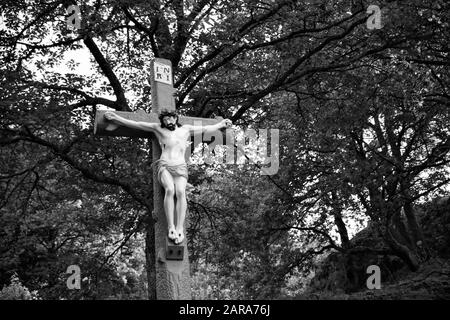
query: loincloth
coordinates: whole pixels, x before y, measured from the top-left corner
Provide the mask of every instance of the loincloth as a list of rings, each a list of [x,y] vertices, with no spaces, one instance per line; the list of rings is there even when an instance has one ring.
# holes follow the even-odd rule
[[[157,178],[159,183],[161,184],[161,179],[162,169],[166,169],[172,176],[173,177],[180,176],[184,177],[188,180],[188,172],[187,165],[188,164],[184,163],[177,165],[169,165],[167,161],[162,159],[159,159],[152,164],[152,168],[157,172]]]

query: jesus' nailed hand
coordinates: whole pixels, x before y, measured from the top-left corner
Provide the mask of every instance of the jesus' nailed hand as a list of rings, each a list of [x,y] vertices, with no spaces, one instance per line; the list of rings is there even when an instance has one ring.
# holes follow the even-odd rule
[[[172,111],[162,110],[159,115],[160,123],[151,123],[134,121],[126,119],[112,112],[105,112],[105,118],[115,124],[125,126],[134,129],[153,132],[158,140],[162,151],[160,159],[153,163],[153,169],[156,170],[158,180],[165,190],[164,203],[164,209],[168,226],[168,237],[176,244],[181,244],[185,238],[184,233],[184,223],[186,212],[187,204],[185,191],[188,177],[187,165],[185,161],[185,152],[188,145],[186,142],[191,135],[201,133],[211,134],[215,131],[231,127],[232,121],[227,118],[216,124],[205,126],[181,125],[178,121],[179,118],[176,112]],[[174,209],[175,203],[174,199],[175,195],[177,200],[176,205],[176,211]],[[177,225],[174,224],[175,212],[177,219]]]

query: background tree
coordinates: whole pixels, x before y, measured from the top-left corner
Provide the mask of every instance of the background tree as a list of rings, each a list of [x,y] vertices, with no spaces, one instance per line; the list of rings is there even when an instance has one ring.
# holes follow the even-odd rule
[[[236,282],[217,286],[230,286],[232,297],[272,297],[281,293],[288,280],[310,272],[316,256],[334,249],[351,255],[364,250],[398,255],[415,271],[428,254],[414,210],[414,204],[448,184],[448,45],[448,5],[442,1],[381,2],[383,29],[367,30],[367,1],[227,1],[207,0],[143,1],[92,1],[2,2],[0,87],[1,203],[1,284],[7,284],[14,271],[30,290],[38,289],[43,297],[89,298],[137,296],[155,298],[152,204],[148,145],[142,140],[93,137],[92,122],[97,108],[151,111],[148,71],[152,57],[165,57],[173,62],[178,109],[185,115],[230,117],[240,128],[280,128],[280,171],[273,177],[260,177],[256,165],[244,166],[209,177],[197,170],[192,176],[190,244],[194,272],[215,272],[219,281],[230,275]],[[375,223],[384,242],[369,248],[347,247],[355,227],[368,221]],[[66,265],[79,263],[90,284],[75,297],[63,287]],[[78,5],[82,15],[81,28],[73,32],[67,29],[67,6]],[[91,58],[91,72],[80,74],[74,54],[80,54],[87,49]],[[147,278],[147,288],[138,285]],[[145,254],[138,249],[145,242]],[[141,273],[145,259],[146,275]]]

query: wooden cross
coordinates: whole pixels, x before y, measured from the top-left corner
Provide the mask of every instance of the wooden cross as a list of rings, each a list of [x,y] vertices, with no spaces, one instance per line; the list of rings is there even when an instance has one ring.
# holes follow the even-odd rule
[[[187,247],[187,239],[179,246],[167,246],[167,224],[163,206],[164,192],[162,187],[157,180],[157,172],[153,172],[154,208],[154,215],[156,219],[155,230],[156,282],[156,295],[158,300],[191,299],[191,290],[190,271]],[[158,112],[162,109],[175,110],[175,104],[171,62],[166,59],[157,58],[152,61],[151,70],[152,112],[148,113],[142,111],[136,112],[115,112],[121,116],[130,120],[159,123]],[[158,141],[152,133],[136,130],[126,127],[113,125],[104,118],[104,113],[109,110],[97,110],[94,127],[94,133],[98,135],[150,138],[152,145],[152,163],[161,157],[161,149]],[[222,118],[211,119],[180,116],[179,120],[181,124],[204,125],[210,125],[218,123]],[[186,158],[188,158],[191,150],[187,147]],[[194,138],[194,148],[196,143],[202,141]],[[187,215],[185,221],[189,221]]]

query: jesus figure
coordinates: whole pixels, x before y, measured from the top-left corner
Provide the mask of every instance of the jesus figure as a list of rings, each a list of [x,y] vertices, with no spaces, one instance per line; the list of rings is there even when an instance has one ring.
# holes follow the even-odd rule
[[[153,163],[153,169],[156,170],[158,182],[162,185],[165,191],[164,202],[164,209],[168,226],[168,238],[172,240],[176,244],[181,244],[185,238],[184,233],[184,222],[186,214],[187,205],[185,189],[186,190],[188,175],[187,165],[185,159],[185,152],[188,145],[187,141],[190,136],[201,132],[209,134],[222,129],[229,128],[232,124],[231,120],[225,119],[214,125],[203,126],[183,125],[179,124],[179,117],[175,111],[162,110],[159,115],[160,123],[151,123],[135,121],[126,119],[112,112],[105,112],[105,118],[113,123],[135,129],[153,132],[158,140],[162,151],[160,159]],[[177,224],[174,223],[175,213],[175,195],[177,200],[176,210]]]

